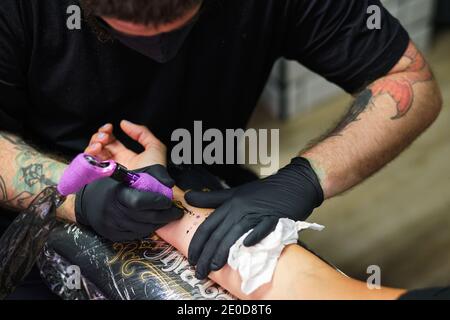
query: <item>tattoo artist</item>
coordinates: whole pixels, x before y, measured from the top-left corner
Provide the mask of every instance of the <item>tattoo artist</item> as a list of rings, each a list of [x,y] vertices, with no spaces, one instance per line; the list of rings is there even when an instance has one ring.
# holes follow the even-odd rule
[[[98,127],[108,123],[91,141],[91,153],[100,156],[112,156],[130,168],[147,171],[169,187],[175,184],[164,167],[146,167],[145,156],[138,159],[128,156],[126,148],[134,150],[171,147],[170,134],[177,128],[192,129],[194,120],[203,120],[205,128],[245,128],[276,60],[282,57],[295,60],[354,95],[355,99],[347,114],[337,126],[302,152],[276,174],[263,180],[257,180],[236,166],[216,166],[207,168],[235,187],[230,190],[209,193],[189,192],[186,197],[191,205],[217,208],[196,233],[189,251],[189,261],[197,267],[197,277],[205,278],[211,270],[218,270],[225,264],[230,246],[250,229],[255,229],[245,240],[246,245],[255,244],[273,230],[281,217],[304,221],[325,200],[340,194],[370,177],[397,156],[434,122],[442,106],[440,90],[424,57],[417,49],[400,23],[376,0],[319,1],[287,0],[161,0],[157,1],[119,0],[1,0],[0,7],[0,204],[5,210],[2,219],[27,206],[39,191],[57,182],[66,164],[55,159],[52,152],[71,157],[83,150]],[[181,216],[182,212],[160,197],[127,189],[108,180],[88,186],[64,205],[58,213],[61,218],[87,225],[105,237],[115,241],[139,239]],[[372,5],[381,7],[381,30],[367,30],[367,8]],[[82,10],[81,28],[69,28],[65,22],[68,7],[76,3]],[[143,128],[123,119],[149,127],[157,138],[143,134]],[[38,151],[30,143],[43,146],[53,151],[48,154]],[[107,155],[99,151],[107,143],[113,146]]]

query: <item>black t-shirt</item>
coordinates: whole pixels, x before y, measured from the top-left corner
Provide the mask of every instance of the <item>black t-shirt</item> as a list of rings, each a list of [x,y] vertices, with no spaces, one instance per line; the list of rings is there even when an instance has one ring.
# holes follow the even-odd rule
[[[366,12],[369,5],[383,6],[377,0],[206,0],[201,15],[176,58],[168,63],[159,64],[115,41],[102,42],[84,20],[81,30],[69,30],[66,25],[68,5],[78,5],[78,0],[0,0],[0,129],[17,131],[56,150],[72,154],[82,151],[98,127],[108,122],[116,124],[123,118],[148,126],[163,142],[169,145],[172,131],[177,128],[192,129],[194,120],[203,120],[203,128],[245,128],[275,62],[280,56],[296,60],[349,92],[353,92],[386,73],[396,64],[406,49],[410,38],[398,21],[382,8],[382,30],[369,30],[366,25],[369,16]]]

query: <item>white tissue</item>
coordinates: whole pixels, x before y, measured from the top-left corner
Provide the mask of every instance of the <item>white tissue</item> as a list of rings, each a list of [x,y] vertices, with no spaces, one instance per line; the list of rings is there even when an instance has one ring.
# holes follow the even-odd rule
[[[252,247],[245,247],[243,244],[244,239],[250,234],[252,230],[247,233],[243,236],[231,247],[228,259],[228,263],[232,269],[238,271],[242,280],[241,289],[244,294],[250,294],[263,285],[271,281],[277,262],[285,246],[297,243],[298,239],[298,234],[301,230],[310,229],[318,231],[322,231],[324,226],[312,223],[302,222],[296,222],[290,219],[280,219],[276,229],[258,244]]]

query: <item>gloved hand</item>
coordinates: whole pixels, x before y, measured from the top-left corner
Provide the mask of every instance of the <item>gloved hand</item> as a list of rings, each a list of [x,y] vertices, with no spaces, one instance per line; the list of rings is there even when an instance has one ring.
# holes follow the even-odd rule
[[[164,196],[156,193],[138,191],[131,188],[122,183],[117,182],[110,178],[106,178],[93,183],[84,187],[81,191],[77,193],[75,203],[75,210],[77,222],[83,225],[89,226],[102,236],[112,241],[119,242],[136,240],[145,238],[161,227],[175,220],[180,219],[183,215],[182,210],[174,206],[171,200]],[[160,165],[156,165],[135,171],[138,172],[145,172],[151,175],[168,187],[173,187],[175,183],[168,174],[166,168]]]
[[[185,195],[186,201],[191,205],[204,208],[217,208],[203,224],[197,230],[190,245],[188,255],[190,264],[197,265],[196,278],[205,279],[211,271],[219,271],[227,262],[230,248],[234,245],[236,241],[253,228],[253,232],[246,237],[244,246],[252,246],[257,244],[272,232],[276,227],[280,218],[289,218],[295,221],[302,221],[308,218],[314,209],[322,204],[324,197],[320,183],[308,160],[301,158],[294,158],[291,163],[276,174],[265,179],[252,182],[236,188],[205,193],[192,191]]]

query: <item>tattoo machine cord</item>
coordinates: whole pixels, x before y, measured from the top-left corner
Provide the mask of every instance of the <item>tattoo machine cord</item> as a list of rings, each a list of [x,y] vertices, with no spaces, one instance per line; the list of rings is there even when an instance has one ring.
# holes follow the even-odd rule
[[[147,173],[139,173],[131,172],[123,166],[113,161],[101,161],[86,154],[79,154],[72,162],[65,171],[57,186],[48,187],[35,198],[29,207],[18,215],[0,239],[0,299],[6,298],[21,283],[31,270],[42,250],[51,232],[57,224],[56,209],[62,205],[68,195],[74,194],[87,185],[100,179],[110,177],[135,189],[147,192],[153,192],[161,194],[173,200],[173,191],[169,188]],[[176,202],[177,207],[181,205]]]

